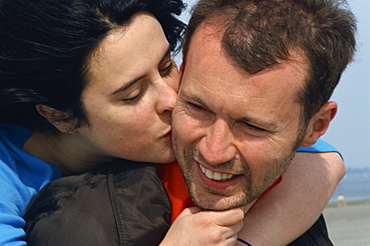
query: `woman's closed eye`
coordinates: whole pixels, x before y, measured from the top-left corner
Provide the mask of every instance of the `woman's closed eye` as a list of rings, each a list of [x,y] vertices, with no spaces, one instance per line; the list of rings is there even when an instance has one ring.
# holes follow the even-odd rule
[[[171,72],[175,69],[177,69],[176,63],[171,55],[168,55],[164,62],[162,62],[159,68],[159,73],[160,73],[162,77],[166,77],[166,76],[170,75]]]
[[[141,97],[142,93],[141,89],[139,92],[135,92],[133,96],[131,97],[122,99],[124,102],[128,104],[137,102]]]
[[[164,68],[159,70],[159,71],[162,76],[164,76],[168,75],[171,71],[176,65],[175,64],[171,62],[169,66],[168,64],[168,66]]]
[[[122,99],[122,101],[126,104],[133,104],[139,101],[144,94],[145,93],[146,85],[147,83],[142,82],[138,81],[138,82],[129,88]]]

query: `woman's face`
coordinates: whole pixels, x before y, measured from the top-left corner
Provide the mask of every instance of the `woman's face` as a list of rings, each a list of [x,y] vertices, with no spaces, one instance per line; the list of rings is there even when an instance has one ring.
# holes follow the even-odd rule
[[[137,161],[166,163],[174,160],[171,141],[171,113],[176,102],[179,79],[179,73],[170,54],[170,47],[159,23],[152,15],[141,13],[135,16],[128,27],[118,29],[109,34],[100,45],[91,58],[89,70],[89,81],[82,94],[82,100],[89,124],[78,129],[77,133],[81,134],[85,147],[91,148],[93,154],[102,157],[117,157]]]

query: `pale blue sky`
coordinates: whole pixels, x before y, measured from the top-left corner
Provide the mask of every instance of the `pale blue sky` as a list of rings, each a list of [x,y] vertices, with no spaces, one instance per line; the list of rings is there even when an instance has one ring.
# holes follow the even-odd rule
[[[370,9],[370,0],[347,0],[358,21],[358,31],[357,35],[358,49],[354,62],[349,65],[333,95],[332,100],[336,101],[339,106],[339,110],[328,131],[323,138],[338,148],[343,154],[347,168],[361,168],[366,167],[370,168],[370,146],[368,146],[370,134],[370,40],[370,17],[369,13]],[[197,0],[183,0],[191,7]],[[187,12],[183,14],[183,20],[187,21],[189,15]]]
[[[366,0],[348,0],[349,5],[356,16],[358,23],[358,30],[357,34],[358,50],[355,57],[355,61],[349,65],[333,95],[332,100],[337,101],[339,106],[339,110],[328,131],[323,138],[331,143],[341,150],[344,156],[347,167],[370,167],[370,146],[368,146],[370,134],[370,41],[370,18],[369,14],[370,6],[370,1]]]

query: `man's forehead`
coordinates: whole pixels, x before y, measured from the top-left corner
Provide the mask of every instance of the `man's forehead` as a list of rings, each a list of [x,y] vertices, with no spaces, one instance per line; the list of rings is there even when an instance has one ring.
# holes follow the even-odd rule
[[[195,86],[213,90],[217,90],[219,84],[223,84],[218,92],[230,92],[235,89],[236,93],[256,87],[267,90],[274,87],[285,90],[286,89],[298,91],[302,89],[306,82],[308,66],[302,53],[292,50],[292,59],[288,61],[282,61],[281,63],[265,69],[257,73],[249,74],[237,65],[229,56],[224,53],[219,44],[218,40],[214,39],[208,43],[199,36],[194,36],[194,42],[189,50],[188,60],[184,68],[183,74],[185,78],[182,83],[187,83],[187,79],[191,78],[191,83]]]
[[[193,34],[189,43],[189,45],[186,56],[185,54],[184,54],[187,59],[190,54],[195,52],[190,52],[190,50],[195,49],[199,46],[201,46],[205,44],[214,46],[213,47],[213,54],[216,49],[220,52],[222,51],[221,46],[221,41],[223,32],[222,27],[205,23],[201,23],[196,29]],[[199,49],[195,51],[197,52],[201,52],[203,53],[208,51],[205,49]],[[186,64],[188,59],[184,61]]]
[[[203,26],[197,30],[190,45],[186,64],[184,68],[180,94],[180,98],[182,89],[185,96],[190,97],[200,101],[208,107],[225,108],[226,106],[230,109],[238,108],[246,104],[249,111],[252,115],[256,115],[259,110],[264,110],[264,115],[273,114],[276,107],[287,108],[280,113],[286,114],[288,109],[292,107],[297,108],[296,101],[297,94],[303,87],[305,83],[307,65],[303,56],[298,52],[292,51],[292,60],[284,61],[280,64],[263,70],[254,74],[249,74],[239,67],[222,51],[220,38],[212,32],[211,26]],[[206,31],[204,36],[202,30]]]
[[[298,48],[290,49],[290,59],[286,61],[282,61],[278,64],[254,74],[249,74],[236,64],[230,56],[223,50],[221,42],[223,33],[222,27],[211,22],[207,21],[199,25],[193,36],[189,46],[186,64],[184,68],[184,72],[185,78],[191,78],[194,87],[203,87],[217,91],[221,94],[222,92],[231,94],[233,89],[235,96],[250,88],[259,87],[258,90],[265,89],[267,92],[270,86],[272,90],[287,90],[296,93],[304,88],[306,82],[308,67],[304,52]],[[296,94],[292,95],[286,92],[286,96],[296,97]],[[223,84],[218,88],[217,84]],[[181,83],[186,83],[189,81],[184,81]]]
[[[188,52],[193,48],[193,54],[197,54],[201,51],[205,55],[222,55],[232,63],[236,70],[243,70],[244,65],[237,65],[236,59],[240,59],[235,57],[238,56],[249,55],[247,54],[233,54],[234,58],[229,54],[225,50],[223,46],[224,45],[222,40],[225,30],[224,22],[218,18],[212,18],[205,21],[198,26],[195,31],[189,43],[189,47]],[[287,60],[277,60],[277,64],[272,66],[277,66],[283,63],[296,63],[303,67],[305,72],[308,73],[309,68],[309,64],[308,59],[305,52],[301,48],[297,46],[288,47],[289,56]],[[191,59],[202,58],[200,55],[196,55]],[[210,53],[208,48],[213,48]],[[197,49],[200,45],[203,49]],[[186,53],[186,57],[190,56]],[[194,48],[196,50],[194,53]]]

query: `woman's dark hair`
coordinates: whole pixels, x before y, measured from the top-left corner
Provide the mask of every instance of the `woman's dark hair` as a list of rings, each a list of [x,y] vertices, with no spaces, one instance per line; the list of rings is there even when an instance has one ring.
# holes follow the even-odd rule
[[[0,0],[0,123],[10,123],[28,127],[38,130],[54,130],[53,126],[37,112],[35,105],[42,104],[69,113],[70,117],[77,119],[77,127],[83,123],[87,123],[80,99],[82,91],[87,82],[88,63],[91,55],[106,36],[114,29],[129,25],[132,18],[136,13],[143,11],[151,13],[158,19],[171,46],[172,51],[176,51],[181,39],[185,24],[177,19],[175,15],[180,15],[185,6],[181,0]]]

